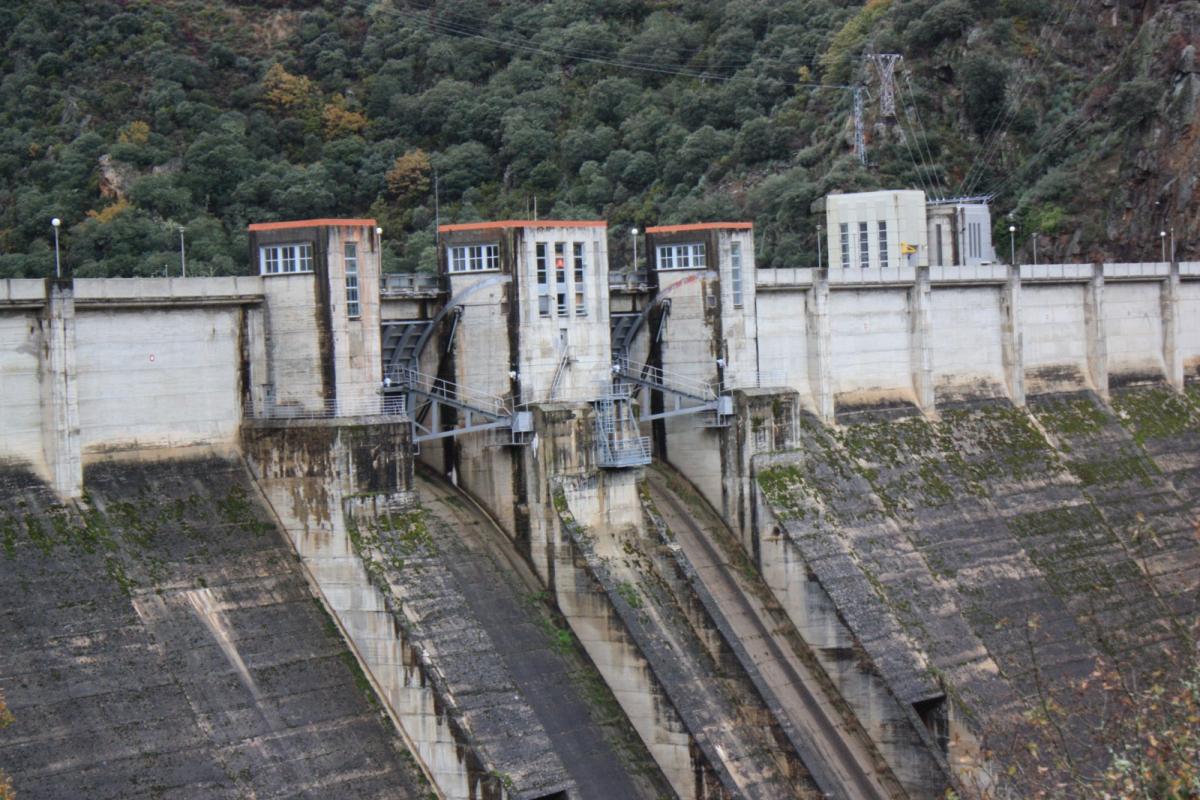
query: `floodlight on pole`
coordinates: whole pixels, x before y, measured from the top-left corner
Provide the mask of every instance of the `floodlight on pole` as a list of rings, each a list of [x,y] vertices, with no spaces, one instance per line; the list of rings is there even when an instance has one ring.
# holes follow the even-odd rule
[[[1161,259],[1164,263],[1166,261],[1166,230],[1160,232]]]
[[[56,277],[61,279],[61,267],[59,243],[59,229],[61,225],[61,220],[56,217],[51,220],[51,224],[54,232],[55,242],[55,257]]]
[[[186,277],[185,243],[184,235],[185,233],[185,229],[183,225],[179,225],[178,229],[180,244],[181,277]]]
[[[638,228],[634,227],[631,230],[633,246],[633,258],[632,262],[633,270],[637,271],[637,244]]]
[[[1016,265],[1015,254],[1015,239],[1016,225],[1009,225],[1010,239],[1010,263],[1015,266]]]

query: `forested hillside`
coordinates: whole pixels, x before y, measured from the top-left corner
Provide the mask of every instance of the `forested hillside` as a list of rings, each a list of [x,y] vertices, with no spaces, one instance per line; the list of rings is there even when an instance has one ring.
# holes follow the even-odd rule
[[[247,222],[306,217],[374,215],[385,228],[387,270],[432,269],[435,173],[442,221],[531,215],[606,217],[614,227],[613,267],[628,263],[627,226],[721,218],[755,219],[762,265],[797,266],[815,262],[812,201],[829,191],[911,186],[938,195],[994,193],[998,232],[1011,210],[1026,248],[1037,233],[1042,258],[1157,258],[1159,229],[1174,227],[1182,256],[1194,255],[1200,226],[1195,185],[1200,159],[1195,47],[1200,35],[1200,3],[1129,0],[594,0],[415,2],[352,0],[11,0],[0,7],[0,75],[0,277],[43,276],[53,264],[51,217],[61,217],[64,265],[80,276],[153,274],[178,268],[178,227],[185,226],[190,273],[245,272]],[[864,54],[900,52],[896,120],[880,115],[878,72]],[[869,165],[860,165],[853,152],[853,86],[863,85]]]

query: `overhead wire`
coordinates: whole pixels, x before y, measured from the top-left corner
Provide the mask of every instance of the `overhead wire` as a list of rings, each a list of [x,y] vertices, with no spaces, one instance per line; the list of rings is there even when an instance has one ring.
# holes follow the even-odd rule
[[[1024,97],[1032,84],[1032,78],[1043,70],[1051,54],[1061,40],[1063,28],[1077,10],[1082,0],[1074,0],[1069,10],[1064,6],[1060,8],[1058,16],[1053,24],[1043,28],[1039,37],[1047,31],[1053,30],[1055,39],[1052,45],[1043,47],[1040,62],[1036,68],[1028,70],[1016,100],[994,118],[984,141],[982,151],[978,153],[960,184],[959,194],[967,195],[982,178],[983,171],[998,150],[1003,137],[1014,119]]]
[[[906,70],[903,75],[908,88],[908,97],[916,117],[921,136],[917,141],[918,148],[922,147],[920,142],[924,139],[924,147],[928,157],[931,169],[935,169],[936,163],[929,142],[929,138],[922,120],[919,106],[916,101],[915,90],[913,90],[910,73]],[[935,171],[931,174],[931,181],[940,192],[943,199],[949,195],[948,188],[944,183],[939,172]],[[908,104],[904,104],[906,117],[908,113],[907,108]],[[904,89],[900,86],[902,95],[902,103]]]

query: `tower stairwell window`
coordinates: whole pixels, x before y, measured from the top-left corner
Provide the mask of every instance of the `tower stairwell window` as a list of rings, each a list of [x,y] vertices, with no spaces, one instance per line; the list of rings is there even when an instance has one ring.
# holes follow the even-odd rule
[[[586,266],[585,247],[584,243],[578,242],[573,244],[573,253],[575,309],[575,316],[586,316]]]
[[[870,267],[869,245],[869,228],[867,222],[859,222],[859,268],[866,268]]]
[[[888,239],[887,221],[878,221],[879,259],[879,266],[886,269],[889,265]]]
[[[360,306],[357,243],[344,243],[344,260],[347,316],[351,318],[359,318],[361,313]]]
[[[851,248],[849,227],[849,223],[840,223],[841,262],[843,268],[849,268],[851,265]]]
[[[735,308],[743,308],[744,300],[742,270],[741,242],[732,242],[730,254],[731,258],[731,284],[733,304]]]
[[[547,247],[546,243],[538,243],[535,248],[536,262],[536,286],[539,317],[550,318],[550,291],[548,277],[548,268]]]
[[[554,246],[554,258],[555,288],[557,304],[556,314],[560,318],[566,318],[569,312],[568,297],[568,274],[566,262],[566,244],[558,241]]]

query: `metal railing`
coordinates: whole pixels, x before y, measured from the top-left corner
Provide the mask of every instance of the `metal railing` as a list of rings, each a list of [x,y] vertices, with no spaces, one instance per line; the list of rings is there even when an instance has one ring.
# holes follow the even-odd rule
[[[626,438],[615,438],[599,437],[597,449],[597,458],[598,466],[605,468],[624,468],[647,465],[652,461],[651,437],[638,436]]]
[[[381,291],[383,296],[392,296],[410,294],[436,293],[442,291],[442,281],[439,275],[427,273],[389,273],[383,275],[381,279]]]
[[[478,391],[450,381],[409,369],[398,369],[388,373],[392,388],[407,389],[474,409],[496,417],[507,417],[513,414],[512,404],[505,398]]]
[[[758,371],[746,373],[740,373],[732,377],[727,377],[722,386],[722,392],[732,391],[736,389],[777,388],[786,386],[786,377],[784,371]]]
[[[717,393],[709,382],[700,381],[650,365],[633,361],[627,358],[619,358],[614,363],[614,370],[620,376],[633,381],[652,384],[656,387],[663,388],[679,394],[687,395],[703,401],[716,399]]]
[[[319,404],[269,404],[260,409],[247,409],[245,416],[250,419],[290,419],[303,420],[366,416],[385,416],[404,417],[407,413],[405,397],[396,395],[386,396],[380,396],[350,400],[346,399],[325,400]]]
[[[648,286],[648,271],[644,270],[638,270],[636,271],[610,271],[608,274],[608,281],[610,288],[619,288],[636,289]]]

